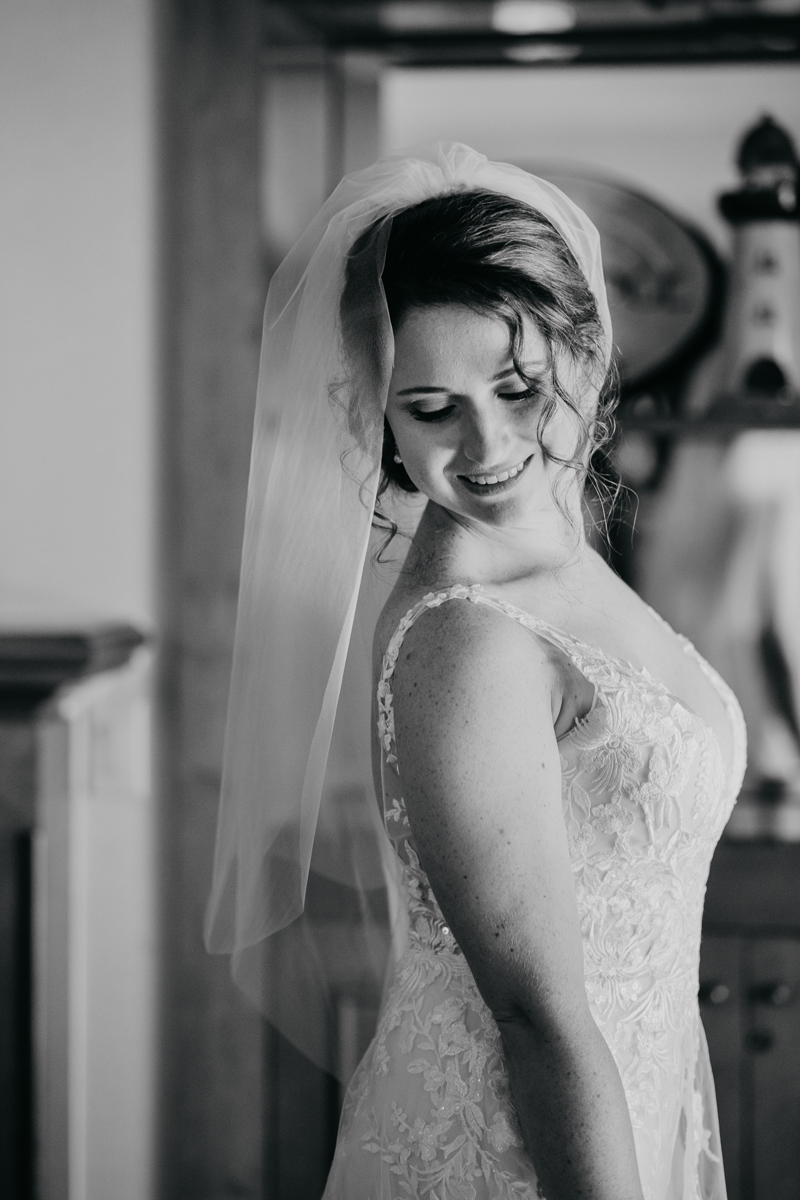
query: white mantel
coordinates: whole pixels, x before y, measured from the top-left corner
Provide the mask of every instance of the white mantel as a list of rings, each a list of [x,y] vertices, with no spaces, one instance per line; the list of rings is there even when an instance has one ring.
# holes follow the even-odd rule
[[[38,716],[37,826],[34,836],[34,991],[38,1161],[39,1200],[148,1200],[154,1193],[154,1120],[156,1081],[156,883],[151,741],[152,697],[152,652],[141,647],[125,666],[101,672],[62,687]]]

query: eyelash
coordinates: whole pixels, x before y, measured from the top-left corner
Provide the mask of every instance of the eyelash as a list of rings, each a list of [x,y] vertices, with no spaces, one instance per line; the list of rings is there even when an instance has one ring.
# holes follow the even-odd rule
[[[412,414],[415,420],[430,423],[435,423],[445,420],[452,412],[455,406],[451,405],[438,410],[428,412],[422,411],[417,411]],[[498,397],[510,403],[519,403],[536,398],[540,394],[538,388],[533,387],[517,393],[498,393]]]
[[[517,393],[504,393],[499,394],[501,398],[510,402],[520,402],[537,397],[540,393],[540,390],[534,386]]]

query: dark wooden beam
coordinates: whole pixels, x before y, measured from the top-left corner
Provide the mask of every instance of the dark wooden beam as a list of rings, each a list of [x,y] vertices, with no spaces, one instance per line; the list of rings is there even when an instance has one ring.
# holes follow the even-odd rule
[[[166,205],[164,244],[165,418],[163,432],[163,547],[162,828],[163,1015],[160,1195],[175,1200],[255,1200],[262,1195],[262,1022],[230,981],[228,960],[207,955],[202,942],[203,914],[210,883],[262,313],[265,289],[258,207],[260,12],[259,0],[169,0],[163,7],[163,176]]]
[[[678,0],[654,3],[644,0],[622,6],[597,0],[571,0],[574,24],[559,32],[505,31],[493,28],[491,3],[458,0],[404,7],[403,20],[392,17],[384,0],[362,0],[358,3],[338,3],[333,0],[262,0],[272,39],[287,44],[320,44],[335,52],[358,50],[380,56],[387,64],[409,66],[510,66],[712,62],[795,61],[800,57],[800,11],[797,6],[781,12],[769,12],[757,4],[744,2],[727,10],[696,6],[692,13]]]

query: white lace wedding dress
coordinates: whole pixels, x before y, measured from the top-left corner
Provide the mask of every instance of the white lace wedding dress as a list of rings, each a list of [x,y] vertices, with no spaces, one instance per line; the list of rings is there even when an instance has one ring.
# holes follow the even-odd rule
[[[381,1013],[377,1032],[348,1089],[325,1200],[532,1200],[543,1195],[523,1145],[510,1095],[499,1032],[420,867],[403,802],[394,749],[391,681],[401,644],[410,626],[428,609],[454,599],[490,605],[564,650],[596,689],[592,711],[561,740],[563,806],[583,938],[586,988],[591,1011],[615,1058],[627,1097],[645,1200],[725,1200],[713,1086],[697,1000],[702,907],[710,859],[740,787],[745,761],[745,730],[739,706],[729,688],[688,642],[683,642],[723,698],[733,729],[733,762],[724,763],[714,731],[655,678],[474,587],[458,586],[427,596],[404,617],[388,645],[379,685],[379,732],[384,752],[384,824],[401,863],[409,921],[407,942]]]

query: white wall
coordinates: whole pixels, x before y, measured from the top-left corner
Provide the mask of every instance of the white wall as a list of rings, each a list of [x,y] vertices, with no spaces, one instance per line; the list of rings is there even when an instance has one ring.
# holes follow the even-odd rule
[[[0,592],[66,599],[95,611],[149,624],[154,615],[154,502],[155,152],[153,23],[149,0],[4,0],[0,9],[0,412]]]
[[[742,132],[767,111],[790,129],[800,149],[800,67],[793,65],[741,65],[441,70],[390,70],[382,83],[382,149],[387,153],[420,141],[446,139],[464,141],[495,159],[528,162],[535,160],[570,160],[634,182],[690,217],[724,250],[728,245],[728,229],[716,210],[716,194],[736,180],[734,158]]]

